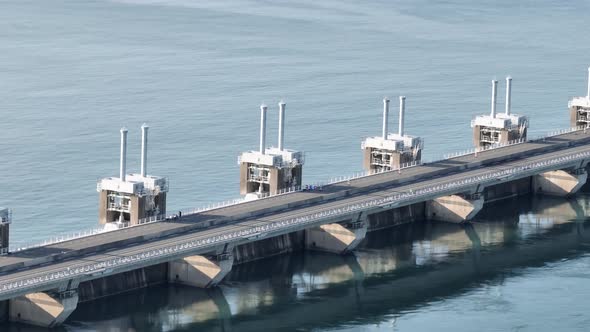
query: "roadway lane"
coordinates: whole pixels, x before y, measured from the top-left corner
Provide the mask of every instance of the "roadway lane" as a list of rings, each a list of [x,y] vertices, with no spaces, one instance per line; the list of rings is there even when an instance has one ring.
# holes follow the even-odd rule
[[[323,191],[305,192],[298,192],[226,207],[192,215],[184,215],[181,222],[175,221],[153,223],[124,229],[19,252],[6,256],[0,257],[0,269],[7,271],[25,264],[30,265],[49,256],[63,256],[63,259],[69,259],[83,251],[93,251],[94,247],[112,244],[112,249],[120,245],[127,245],[134,240],[138,246],[141,242],[153,241],[159,237],[190,232],[201,232],[204,223],[229,221],[234,216],[249,214],[264,218],[270,214],[278,216],[295,211],[308,211],[297,206],[311,200],[317,200],[316,206],[323,206],[330,196],[342,195],[347,191],[351,197],[373,197],[369,193],[377,187],[384,186],[381,190],[394,189],[401,191],[406,190],[409,185],[414,189],[419,184],[441,174],[447,174],[458,171],[458,167],[476,169],[499,159],[510,160],[517,154],[533,155],[542,149],[557,149],[565,143],[584,144],[590,140],[590,133],[576,132],[550,138],[544,141],[526,143],[478,153],[477,157],[469,155],[405,169],[400,172],[389,172],[356,179],[347,182],[324,186]],[[288,204],[292,207],[272,212],[268,210]],[[349,204],[348,199],[334,198],[342,204]],[[465,170],[459,173],[465,175]]]
[[[436,186],[445,183],[519,166],[575,153],[590,151],[590,146],[584,145],[545,154],[512,161],[493,166],[484,167],[433,178],[421,181],[419,187],[415,184],[406,184],[384,190],[371,193],[361,193],[339,200],[330,201],[311,206],[298,208],[261,217],[247,219],[228,224],[175,236],[154,240],[150,242],[145,242],[111,250],[100,251],[89,255],[55,263],[44,266],[36,266],[0,275],[0,286],[5,283],[43,275],[53,272],[62,271],[68,268],[72,269],[92,263],[102,262],[117,257],[123,257],[148,251],[163,248],[180,243],[196,240],[202,240],[214,235],[218,235],[258,226],[266,225],[275,221],[285,220],[341,207],[403,192]],[[211,248],[201,250],[205,252]],[[200,252],[195,250],[195,254]]]

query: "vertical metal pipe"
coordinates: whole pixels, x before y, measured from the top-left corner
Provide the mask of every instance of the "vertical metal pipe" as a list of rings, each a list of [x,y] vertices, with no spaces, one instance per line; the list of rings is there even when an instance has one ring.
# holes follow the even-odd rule
[[[506,115],[510,115],[511,113],[511,85],[512,79],[509,75],[507,78],[506,76],[506,94],[505,109],[505,113]]]
[[[383,116],[382,133],[382,137],[385,141],[387,139],[388,131],[388,125],[389,109],[389,105],[390,101],[386,96],[383,100]]]
[[[121,181],[125,181],[126,179],[126,163],[127,141],[127,136],[128,130],[124,127],[120,129],[121,136],[120,149],[120,177]]]
[[[266,133],[266,118],[267,106],[263,104],[260,107],[261,112],[260,119],[260,144],[259,149],[261,154],[265,154]]]
[[[278,147],[279,151],[283,151],[284,139],[284,130],[285,110],[286,105],[283,101],[279,101],[279,120]]]
[[[492,92],[491,111],[491,118],[495,118],[496,116],[496,108],[497,90],[497,85],[498,81],[496,80],[492,80]]]
[[[141,126],[142,132],[141,154],[141,175],[142,177],[146,177],[147,173],[147,152],[148,136],[148,132],[149,126],[145,123]]]
[[[590,99],[590,66],[588,69],[588,84],[587,95],[587,99]]]
[[[399,136],[402,137],[404,136],[404,121],[405,105],[405,101],[406,97],[404,96],[400,96],[399,98],[400,102],[399,121]]]

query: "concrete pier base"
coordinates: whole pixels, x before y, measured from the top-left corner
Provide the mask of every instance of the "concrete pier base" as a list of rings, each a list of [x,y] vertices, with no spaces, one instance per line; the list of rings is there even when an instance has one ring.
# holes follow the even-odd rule
[[[355,249],[361,241],[365,238],[367,231],[367,223],[364,221],[359,221],[344,225],[336,223],[324,225],[306,230],[305,243],[307,249],[323,251],[341,254],[347,253]]]
[[[214,287],[230,272],[234,261],[232,254],[223,254],[213,258],[197,255],[187,257],[181,260],[170,262],[168,271],[169,275],[169,282],[173,282],[203,288]]]
[[[574,194],[586,183],[588,175],[584,169],[580,169],[572,173],[562,170],[552,171],[539,174],[533,177],[533,191],[536,193],[558,196],[566,196]]]
[[[9,307],[9,320],[15,322],[19,322],[42,327],[51,328],[62,324],[76,308],[78,303],[78,295],[77,291],[70,291],[54,295],[50,295],[46,293],[33,293],[18,297],[10,300]]]
[[[470,220],[483,208],[484,203],[484,199],[483,195],[477,194],[471,195],[453,195],[441,197],[427,202],[426,205],[426,218],[430,220],[445,221],[455,223],[461,223]]]

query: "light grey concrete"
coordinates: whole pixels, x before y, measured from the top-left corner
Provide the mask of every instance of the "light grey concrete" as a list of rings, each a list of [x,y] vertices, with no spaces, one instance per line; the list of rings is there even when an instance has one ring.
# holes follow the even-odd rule
[[[63,293],[56,295],[51,295],[43,292],[27,294],[10,300],[9,307],[9,320],[15,322],[19,322],[42,327],[51,328],[62,324],[76,308],[78,303],[78,294],[74,290],[73,292]]]
[[[234,260],[232,254],[222,255],[220,259],[198,255],[186,257],[180,260],[176,260],[169,263],[168,271],[169,275],[169,281],[201,288],[208,288],[217,285],[231,270]]]
[[[185,241],[202,240],[214,235],[265,225],[303,215],[336,209],[420,188],[434,187],[441,183],[460,180],[494,171],[516,167],[536,162],[580,152],[589,152],[590,148],[586,143],[590,140],[590,135],[582,132],[577,132],[537,142],[532,142],[480,153],[476,157],[472,155],[406,169],[401,172],[382,173],[324,187],[323,191],[299,192],[227,207],[185,217],[181,220],[144,225],[57,244],[0,257],[0,287],[8,283],[38,276],[43,276],[48,273],[86,265],[90,262],[103,262],[116,257],[123,257],[168,247]],[[148,261],[142,261],[84,275],[78,281],[91,280],[136,269],[140,267],[181,259],[187,256],[186,252],[179,256],[167,255]],[[0,293],[0,300],[58,288],[63,280],[54,281]],[[279,230],[263,234],[256,238],[244,238],[231,244],[237,245],[325,224],[335,223],[340,220],[324,219],[315,224]],[[532,175],[525,172],[514,177],[491,180],[501,183]],[[211,248],[201,248],[187,255],[198,255],[210,252]],[[440,192],[438,197],[455,194],[452,192]],[[406,200],[405,205],[417,203]]]
[[[484,202],[484,198],[482,194],[474,198],[461,195],[449,195],[426,202],[426,217],[431,220],[435,220],[456,223],[461,223],[472,219],[483,208]]]
[[[367,223],[362,221],[354,224],[354,227],[348,227],[344,225],[336,223],[328,224],[317,227],[306,229],[306,236],[305,240],[306,244],[306,248],[313,250],[325,251],[340,254],[344,254],[353,251],[365,237],[367,232]]]
[[[562,170],[556,170],[539,174],[533,177],[533,188],[534,192],[544,194],[558,196],[567,196],[575,194],[587,181],[588,175],[585,171],[575,174]]]

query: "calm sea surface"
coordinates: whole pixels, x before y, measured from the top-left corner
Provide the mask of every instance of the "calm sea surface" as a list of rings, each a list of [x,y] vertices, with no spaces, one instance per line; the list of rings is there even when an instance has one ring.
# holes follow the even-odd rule
[[[140,124],[151,125],[148,172],[170,178],[169,211],[195,207],[238,197],[238,153],[258,147],[258,106],[263,101],[271,107],[269,142],[276,142],[277,101],[287,101],[286,147],[306,151],[305,183],[361,170],[361,139],[380,132],[382,96],[407,95],[406,132],[425,138],[425,160],[471,147],[470,118],[489,111],[490,78],[499,78],[502,104],[505,75],[513,75],[513,111],[531,117],[530,137],[568,126],[567,100],[572,96],[585,94],[590,38],[590,3],[586,1],[526,0],[471,1],[467,0],[295,1],[233,0],[229,1],[151,0],[94,1],[66,0],[0,0],[0,205],[14,209],[11,242],[17,244],[41,241],[53,236],[94,228],[97,224],[96,178],[118,175],[119,127],[129,127],[128,170],[139,171]],[[64,327],[69,331],[246,331],[273,330],[356,331],[509,330],[522,331],[587,330],[590,322],[590,251],[586,219],[590,197],[582,194],[574,200],[520,199],[488,207],[471,227],[438,224],[410,225],[371,235],[355,258],[315,254],[284,256],[237,267],[219,289],[206,291],[170,286],[154,288],[81,305]]]

